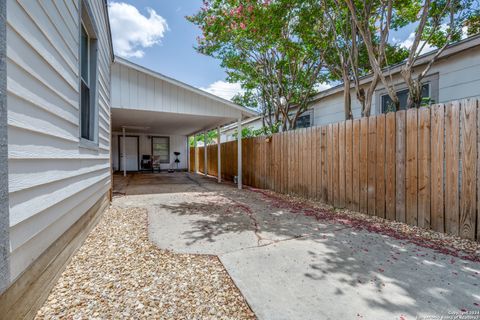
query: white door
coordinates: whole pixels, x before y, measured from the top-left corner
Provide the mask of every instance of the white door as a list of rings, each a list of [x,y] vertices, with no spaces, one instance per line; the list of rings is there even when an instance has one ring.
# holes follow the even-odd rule
[[[137,137],[125,137],[126,165],[126,171],[138,171],[138,142]],[[123,136],[120,136],[120,170],[123,171],[124,162],[123,159],[124,155],[123,148]]]

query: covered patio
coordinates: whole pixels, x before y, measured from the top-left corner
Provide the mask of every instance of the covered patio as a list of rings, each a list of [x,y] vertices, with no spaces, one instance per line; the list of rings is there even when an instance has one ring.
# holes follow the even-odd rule
[[[228,124],[236,123],[238,132],[241,132],[241,120],[256,115],[256,113],[226,100],[117,57],[112,67],[112,108],[111,112],[112,126],[112,166],[114,171],[122,172],[125,177],[128,172],[151,171],[190,171],[189,138],[193,137],[196,147],[197,135],[203,135],[206,141],[207,132],[216,130],[220,138],[220,128]],[[242,187],[241,174],[242,167],[241,160],[241,143],[238,143],[238,188]],[[220,144],[218,144],[218,164],[221,171],[221,161]],[[198,159],[194,159],[195,166],[194,171],[198,172]],[[203,161],[206,165],[208,156],[205,152]],[[237,139],[242,139],[240,134]]]

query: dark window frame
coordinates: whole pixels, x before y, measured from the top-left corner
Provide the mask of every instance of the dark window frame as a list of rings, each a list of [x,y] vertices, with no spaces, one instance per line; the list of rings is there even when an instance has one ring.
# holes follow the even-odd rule
[[[171,145],[169,136],[152,136],[150,137],[151,141],[151,150],[152,162],[154,156],[153,149],[154,139],[157,138],[163,138],[167,140],[168,148],[168,159],[165,161],[160,161],[161,164],[170,164],[170,154],[171,152],[170,147]]]
[[[313,116],[313,110],[308,110],[301,114],[297,119],[296,126],[294,126],[298,129],[303,128],[307,128],[312,127],[314,126],[313,121],[314,117]],[[303,117],[309,117],[309,126],[303,126],[299,127],[298,124],[299,122],[297,121],[301,118],[305,118]]]
[[[380,106],[382,113],[387,113],[395,110],[390,110],[390,108],[385,104],[387,100],[391,100],[389,95],[387,94],[383,94],[380,98]],[[397,97],[399,98],[400,102],[403,100],[407,101],[409,92],[408,88],[403,88],[405,89],[396,90]],[[428,90],[427,96],[425,97],[431,97],[431,83],[429,82],[425,82],[427,83],[424,83],[422,87],[423,87],[427,86]],[[406,109],[406,105],[402,106],[401,105],[399,110],[404,110]],[[405,95],[404,99],[401,99],[399,95],[403,95],[404,93]]]
[[[439,99],[439,73],[434,73],[427,76],[423,79],[423,83],[426,84],[428,83],[430,87],[429,92],[430,97],[434,102],[432,103],[438,103]],[[380,88],[375,91],[375,110],[371,110],[377,114],[383,114],[382,97],[388,94],[387,90],[384,88]],[[408,88],[404,82],[401,82],[394,85],[395,92],[402,91]]]
[[[98,123],[99,111],[97,99],[98,77],[98,33],[90,6],[88,1],[82,1],[79,19],[79,77],[79,134],[80,146],[98,148]],[[83,47],[85,35],[87,39],[87,48]],[[87,53],[87,57],[83,56]]]

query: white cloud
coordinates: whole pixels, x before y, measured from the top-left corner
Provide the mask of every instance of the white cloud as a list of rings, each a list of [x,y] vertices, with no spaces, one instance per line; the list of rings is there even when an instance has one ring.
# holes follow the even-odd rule
[[[241,86],[239,83],[231,83],[223,81],[217,81],[204,88],[200,88],[200,89],[228,100],[231,100],[236,94],[241,92],[242,91]]]
[[[161,16],[157,14],[155,10],[147,7],[148,16],[142,15],[134,6],[121,2],[110,2],[109,7],[110,24],[111,24],[113,42],[115,53],[123,57],[135,57],[139,58],[143,57],[144,53],[143,49],[147,48],[159,43],[168,29],[167,21]]]
[[[413,32],[409,34],[408,38],[398,44],[400,44],[400,46],[410,49],[413,44],[413,42],[415,38],[415,32]],[[428,44],[425,44],[425,45],[420,53],[421,54],[427,53],[436,49],[437,48]],[[421,48],[424,43],[424,41],[420,41],[418,48],[418,49]]]

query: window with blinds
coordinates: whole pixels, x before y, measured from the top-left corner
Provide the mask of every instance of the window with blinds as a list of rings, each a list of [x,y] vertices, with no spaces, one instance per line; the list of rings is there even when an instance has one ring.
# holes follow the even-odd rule
[[[159,159],[160,163],[170,163],[169,158],[170,158],[169,141],[169,137],[152,137],[152,157],[154,160],[157,156],[158,158],[156,159]]]
[[[97,65],[97,41],[95,33],[94,20],[90,15],[89,11],[83,4],[80,30],[80,81],[80,137],[82,139],[96,143],[98,142],[98,112],[96,102]]]

